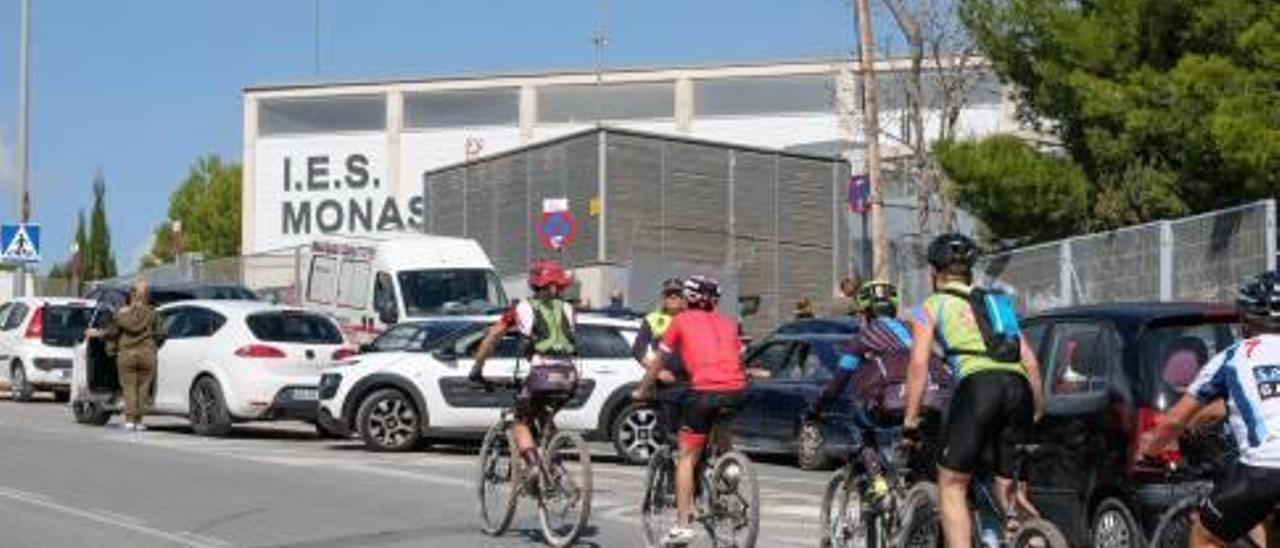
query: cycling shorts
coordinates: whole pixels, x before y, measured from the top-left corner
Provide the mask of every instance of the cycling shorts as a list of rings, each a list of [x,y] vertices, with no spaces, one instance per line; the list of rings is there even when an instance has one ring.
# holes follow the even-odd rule
[[[946,445],[939,462],[942,467],[957,473],[973,474],[982,461],[992,465],[999,476],[1011,478],[1015,472],[1016,446],[1027,442],[1034,422],[1034,401],[1030,385],[1025,375],[1004,371],[983,371],[964,376],[951,398],[947,420]]]
[[[1241,538],[1268,516],[1280,501],[1280,469],[1256,467],[1237,462],[1228,468],[1223,476],[1216,482],[1213,490],[1200,506],[1199,517],[1206,529],[1219,539],[1230,544]]]
[[[695,448],[700,449],[705,446],[708,435],[714,426],[721,425],[728,426],[741,408],[745,400],[744,391],[718,392],[692,391],[684,398],[681,407],[680,429],[677,437],[681,448]]]
[[[578,380],[576,368],[568,363],[561,362],[534,366],[526,378],[522,388],[515,398],[515,409],[517,418],[523,421],[533,421],[545,413],[552,413],[567,404],[575,396]]]

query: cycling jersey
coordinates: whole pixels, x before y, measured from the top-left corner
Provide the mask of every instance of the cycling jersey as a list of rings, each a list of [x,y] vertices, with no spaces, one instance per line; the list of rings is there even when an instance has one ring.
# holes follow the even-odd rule
[[[661,348],[666,353],[678,352],[684,360],[685,368],[690,377],[692,390],[702,392],[725,392],[742,390],[747,386],[741,359],[741,347],[736,323],[713,312],[691,309],[683,312],[674,318],[662,339]]]
[[[932,326],[936,334],[935,339],[954,376],[960,379],[981,371],[1007,371],[1025,375],[1025,371],[1021,363],[1004,363],[995,360],[985,354],[986,346],[972,308],[965,299],[945,292],[949,290],[967,293],[971,292],[971,287],[962,283],[950,282],[941,286],[940,291],[927,298],[914,312],[915,320],[923,325]]]
[[[1240,462],[1250,466],[1275,469],[1280,467],[1280,335],[1263,335],[1241,341],[1211,359],[1200,371],[1186,392],[1205,404],[1222,397],[1227,400],[1229,422],[1240,450]]]
[[[565,361],[563,354],[572,354],[572,331],[576,324],[573,307],[560,299],[549,299],[535,304],[530,298],[520,301],[506,313],[502,321],[510,325],[515,325],[524,337],[533,339],[534,353],[530,360],[531,365],[542,365],[546,363],[561,363]]]

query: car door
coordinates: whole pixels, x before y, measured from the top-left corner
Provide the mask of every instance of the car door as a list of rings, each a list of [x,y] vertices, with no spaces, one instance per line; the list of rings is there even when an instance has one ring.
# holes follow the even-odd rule
[[[768,371],[769,378],[751,382],[746,393],[746,401],[738,420],[734,420],[734,432],[746,446],[759,451],[784,452],[789,449],[782,441],[787,434],[780,433],[781,415],[774,411],[774,407],[789,399],[787,394],[799,373],[799,367],[794,358],[798,341],[789,339],[767,341],[750,354],[746,361],[748,367]]]
[[[197,359],[202,351],[200,347],[201,342],[196,337],[199,330],[199,308],[183,306],[164,310],[160,312],[161,329],[165,335],[165,343],[158,349],[157,358],[154,410],[163,413],[185,413],[188,409],[188,392],[192,382],[193,361]]]
[[[0,355],[5,357],[4,362],[0,368],[0,372],[6,379],[11,380],[12,375],[10,366],[19,356],[19,343],[23,334],[20,328],[28,314],[30,308],[27,304],[20,302],[14,302],[9,308],[3,322],[0,326]]]
[[[558,416],[557,422],[561,427],[587,431],[596,430],[601,424],[604,403],[614,392],[628,383],[640,379],[641,368],[632,355],[630,345],[616,327],[605,325],[579,324],[575,331],[578,361],[581,377],[577,392],[574,398]]]
[[[1078,538],[1085,533],[1088,521],[1088,489],[1095,487],[1098,476],[1110,467],[1123,468],[1123,463],[1106,463],[1106,441],[1112,394],[1111,373],[1119,368],[1120,344],[1119,334],[1109,322],[1090,319],[1065,319],[1054,322],[1042,347],[1041,367],[1045,380],[1045,414],[1037,427],[1037,438],[1045,448],[1041,458],[1029,464],[1034,500],[1044,514],[1054,516],[1069,535]]]
[[[521,338],[515,330],[508,331],[499,341],[492,356],[485,363],[484,376],[495,384],[492,391],[468,381],[468,374],[474,362],[474,357],[485,330],[460,339],[451,348],[455,358],[440,360],[440,365],[445,368],[439,379],[440,391],[448,410],[442,411],[440,424],[444,427],[453,428],[479,429],[486,428],[496,421],[501,410],[511,403],[514,393],[510,384],[516,374],[523,378],[528,373],[529,365],[526,359],[518,359]],[[431,423],[438,424],[434,416]]]
[[[3,327],[6,322],[7,317],[14,303],[10,302],[0,305],[0,364],[7,365],[11,359],[10,352],[7,345],[3,341]],[[0,378],[7,378],[9,373],[7,367],[0,367]]]

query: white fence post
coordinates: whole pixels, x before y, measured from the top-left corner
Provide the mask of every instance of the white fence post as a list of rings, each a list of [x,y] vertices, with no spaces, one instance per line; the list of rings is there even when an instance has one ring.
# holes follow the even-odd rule
[[[1161,301],[1172,301],[1174,294],[1173,280],[1174,244],[1174,236],[1171,222],[1162,220],[1159,224],[1160,234],[1159,263],[1160,267],[1159,278],[1159,293]]]

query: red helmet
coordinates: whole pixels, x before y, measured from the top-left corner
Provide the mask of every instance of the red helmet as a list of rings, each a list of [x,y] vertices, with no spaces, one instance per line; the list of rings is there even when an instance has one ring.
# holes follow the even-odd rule
[[[572,278],[564,268],[555,262],[547,260],[540,260],[532,262],[529,270],[528,285],[532,288],[537,289],[547,287],[554,287],[562,291],[568,288],[572,283]]]

